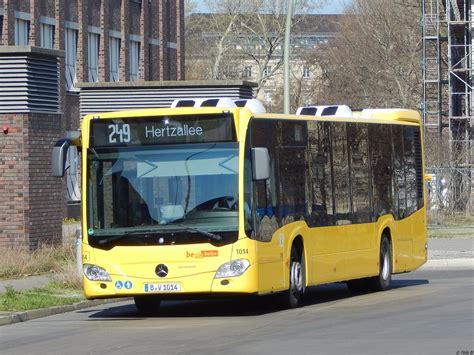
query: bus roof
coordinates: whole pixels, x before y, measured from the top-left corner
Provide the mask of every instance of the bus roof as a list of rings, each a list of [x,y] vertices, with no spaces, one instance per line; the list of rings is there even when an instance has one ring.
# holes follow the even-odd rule
[[[421,125],[421,120],[420,115],[416,110],[400,109],[365,109],[360,111],[352,111],[352,115],[343,116],[339,115],[335,116],[331,115],[324,116],[314,115],[294,115],[272,114],[257,114],[253,116],[256,118],[261,118],[270,119],[272,118],[301,120],[303,118],[311,118],[320,121],[345,122],[355,122],[359,123],[363,122],[382,123],[397,123],[395,122],[404,123],[411,123]]]
[[[259,113],[253,112],[247,108],[231,107],[179,107],[177,108],[166,108],[140,109],[128,111],[119,111],[93,114],[85,115],[85,119],[101,118],[104,119],[132,117],[138,117],[160,115],[165,115],[184,114],[182,115],[212,113],[245,111],[254,118],[299,120],[306,119],[310,119],[322,121],[356,122],[391,123],[406,123],[421,124],[420,114],[415,110],[399,109],[366,109],[359,111],[352,111],[352,115],[342,116],[341,115],[335,116],[330,115],[326,116],[305,115],[268,113]]]

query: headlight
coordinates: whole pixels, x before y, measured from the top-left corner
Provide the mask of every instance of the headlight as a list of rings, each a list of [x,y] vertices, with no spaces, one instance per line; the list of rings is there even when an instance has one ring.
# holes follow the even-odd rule
[[[242,275],[247,269],[250,265],[250,262],[246,259],[238,259],[240,260],[235,260],[221,265],[217,271],[215,277],[216,278],[221,278],[234,277]]]
[[[85,275],[89,280],[94,281],[112,281],[108,272],[104,269],[96,265],[88,264],[84,264],[83,266],[83,270]]]

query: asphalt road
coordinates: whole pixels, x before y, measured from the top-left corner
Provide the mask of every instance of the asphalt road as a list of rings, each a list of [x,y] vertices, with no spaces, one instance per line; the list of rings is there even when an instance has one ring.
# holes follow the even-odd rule
[[[33,320],[0,327],[0,354],[101,354],[106,353],[131,354],[314,354],[464,354],[457,351],[474,351],[474,269],[430,270],[394,276],[393,290],[351,297],[343,284],[336,284],[311,288],[303,307],[293,310],[279,310],[274,307],[273,298],[176,302],[164,302],[160,316],[149,318],[140,317],[131,302],[122,302]]]

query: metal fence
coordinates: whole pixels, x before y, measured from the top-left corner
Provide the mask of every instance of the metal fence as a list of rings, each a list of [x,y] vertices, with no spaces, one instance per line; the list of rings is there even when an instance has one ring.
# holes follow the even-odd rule
[[[428,224],[440,224],[453,223],[457,220],[461,222],[471,218],[474,220],[474,168],[428,167],[427,171],[432,177],[427,186],[427,192]]]

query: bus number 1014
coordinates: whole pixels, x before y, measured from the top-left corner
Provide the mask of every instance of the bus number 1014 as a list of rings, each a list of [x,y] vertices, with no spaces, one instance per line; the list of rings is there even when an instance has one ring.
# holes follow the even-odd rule
[[[130,127],[129,124],[110,124],[109,126],[108,124],[109,134],[109,142],[110,144],[117,143],[129,143],[131,139],[130,131]]]

